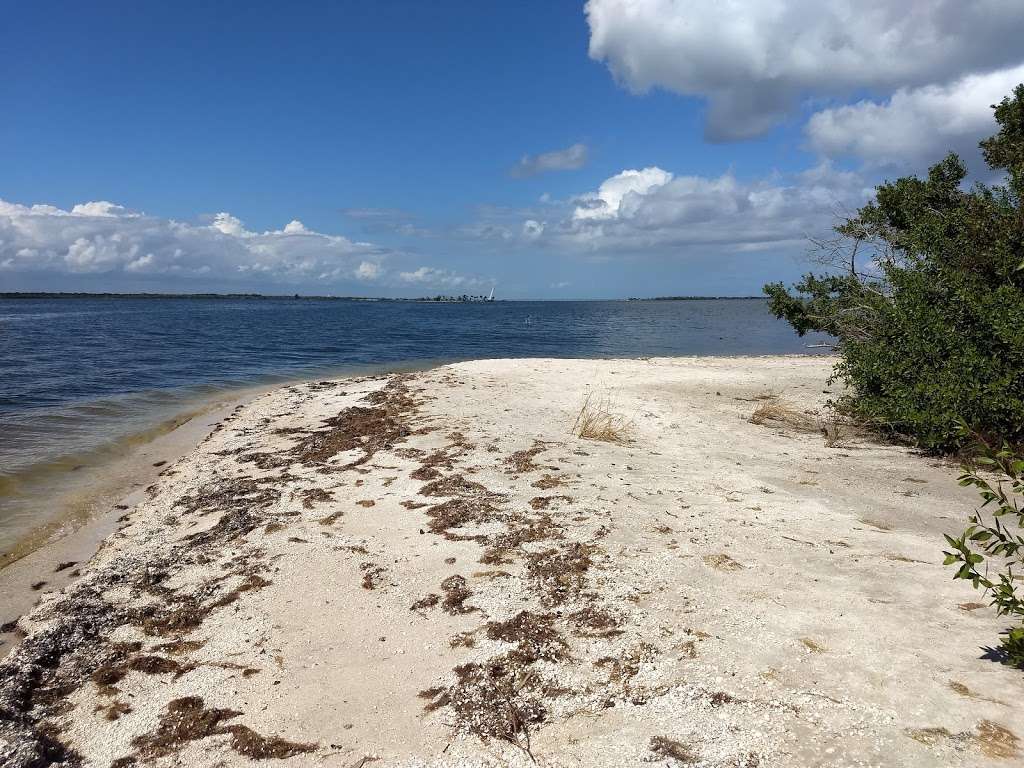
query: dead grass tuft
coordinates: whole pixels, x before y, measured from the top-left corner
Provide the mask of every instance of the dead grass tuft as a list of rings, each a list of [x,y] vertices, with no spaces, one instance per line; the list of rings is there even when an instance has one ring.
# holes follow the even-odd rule
[[[988,720],[982,720],[977,726],[977,735],[975,739],[982,753],[987,757],[995,759],[1009,759],[1019,756],[1018,746],[1019,738],[1013,733],[1001,725]]]
[[[877,433],[870,429],[868,425],[859,423],[830,406],[826,408],[823,414],[798,410],[779,399],[777,395],[757,396],[762,402],[754,411],[748,421],[752,424],[810,434],[818,433],[824,437],[826,447],[832,448],[859,441],[877,439]]]
[[[702,558],[705,564],[713,568],[724,571],[731,572],[742,570],[745,567],[725,553],[718,553],[707,555]]]
[[[820,420],[815,416],[799,411],[776,398],[764,401],[757,407],[749,419],[750,423],[762,426],[773,426],[791,429],[799,432],[820,433],[823,426]]]
[[[630,442],[634,429],[633,421],[615,413],[611,400],[607,397],[594,401],[592,393],[587,395],[572,427],[571,434],[577,437],[619,444]]]

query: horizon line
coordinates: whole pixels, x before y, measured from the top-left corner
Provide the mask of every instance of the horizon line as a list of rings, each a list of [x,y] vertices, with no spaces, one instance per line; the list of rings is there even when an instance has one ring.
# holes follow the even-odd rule
[[[458,301],[461,296],[476,297],[484,294],[435,294],[416,297],[335,295],[321,294],[269,294],[250,292],[227,293],[213,292],[172,293],[166,292],[37,291],[0,291],[0,299],[67,298],[135,298],[167,299],[182,298],[237,299],[310,300],[385,301],[397,301],[438,303],[437,298],[457,300],[449,303],[482,303],[528,301],[537,302],[546,301],[667,301],[708,300],[748,300],[766,298],[758,295],[671,295],[663,296],[599,298],[544,298],[494,299],[483,301]]]

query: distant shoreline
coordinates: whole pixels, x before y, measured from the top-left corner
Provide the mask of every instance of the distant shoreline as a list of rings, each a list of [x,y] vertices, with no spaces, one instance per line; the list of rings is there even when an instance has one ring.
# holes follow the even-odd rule
[[[754,300],[765,300],[764,296],[678,296],[634,297],[611,299],[590,298],[586,299],[503,299],[482,300],[474,297],[463,299],[459,297],[417,297],[413,298],[395,297],[375,297],[284,294],[230,293],[127,293],[105,292],[0,292],[0,299],[199,299],[222,300],[295,300],[380,302],[385,301],[431,303],[484,303],[517,301],[540,302],[563,302],[580,301],[587,302],[618,301],[639,302],[673,301]]]

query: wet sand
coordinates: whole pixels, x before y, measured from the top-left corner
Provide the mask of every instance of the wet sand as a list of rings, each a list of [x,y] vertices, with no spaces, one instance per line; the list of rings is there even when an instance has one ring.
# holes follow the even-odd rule
[[[39,760],[101,766],[241,765],[263,760],[286,765],[464,765],[947,766],[1014,765],[1022,760],[1024,677],[984,656],[1003,625],[941,566],[942,531],[958,531],[975,505],[974,493],[956,486],[956,468],[898,447],[869,444],[842,430],[824,437],[813,427],[832,361],[822,357],[628,359],[624,360],[491,360],[456,364],[418,373],[343,379],[284,387],[256,398],[224,419],[198,447],[167,466],[76,579],[19,620],[23,644],[0,666],[0,761],[18,767]],[[587,394],[627,426],[620,443],[578,438],[569,432]],[[748,419],[769,393],[807,419],[753,424]]]
[[[61,589],[77,577],[81,566],[94,556],[102,541],[116,531],[119,518],[145,498],[144,489],[156,481],[162,468],[188,454],[214,427],[237,407],[255,396],[256,390],[246,390],[233,397],[214,400],[194,408],[174,421],[174,428],[162,432],[140,444],[129,455],[96,468],[86,480],[69,489],[55,490],[51,497],[40,501],[54,512],[47,524],[29,532],[0,560],[0,659],[10,652],[21,639],[12,625],[44,595]]]

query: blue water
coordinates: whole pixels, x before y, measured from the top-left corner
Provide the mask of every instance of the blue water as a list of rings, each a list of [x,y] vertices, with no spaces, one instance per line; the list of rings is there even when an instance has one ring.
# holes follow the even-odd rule
[[[823,338],[798,338],[787,325],[771,316],[763,300],[720,300],[652,302],[496,302],[484,304],[452,304],[272,299],[187,299],[63,298],[0,300],[0,530],[16,496],[19,517],[32,517],[31,505],[43,503],[38,495],[12,492],[26,487],[25,478],[54,480],[46,474],[90,464],[89,457],[128,435],[148,429],[196,399],[236,388],[307,376],[476,358],[507,357],[620,357],[802,353]]]

